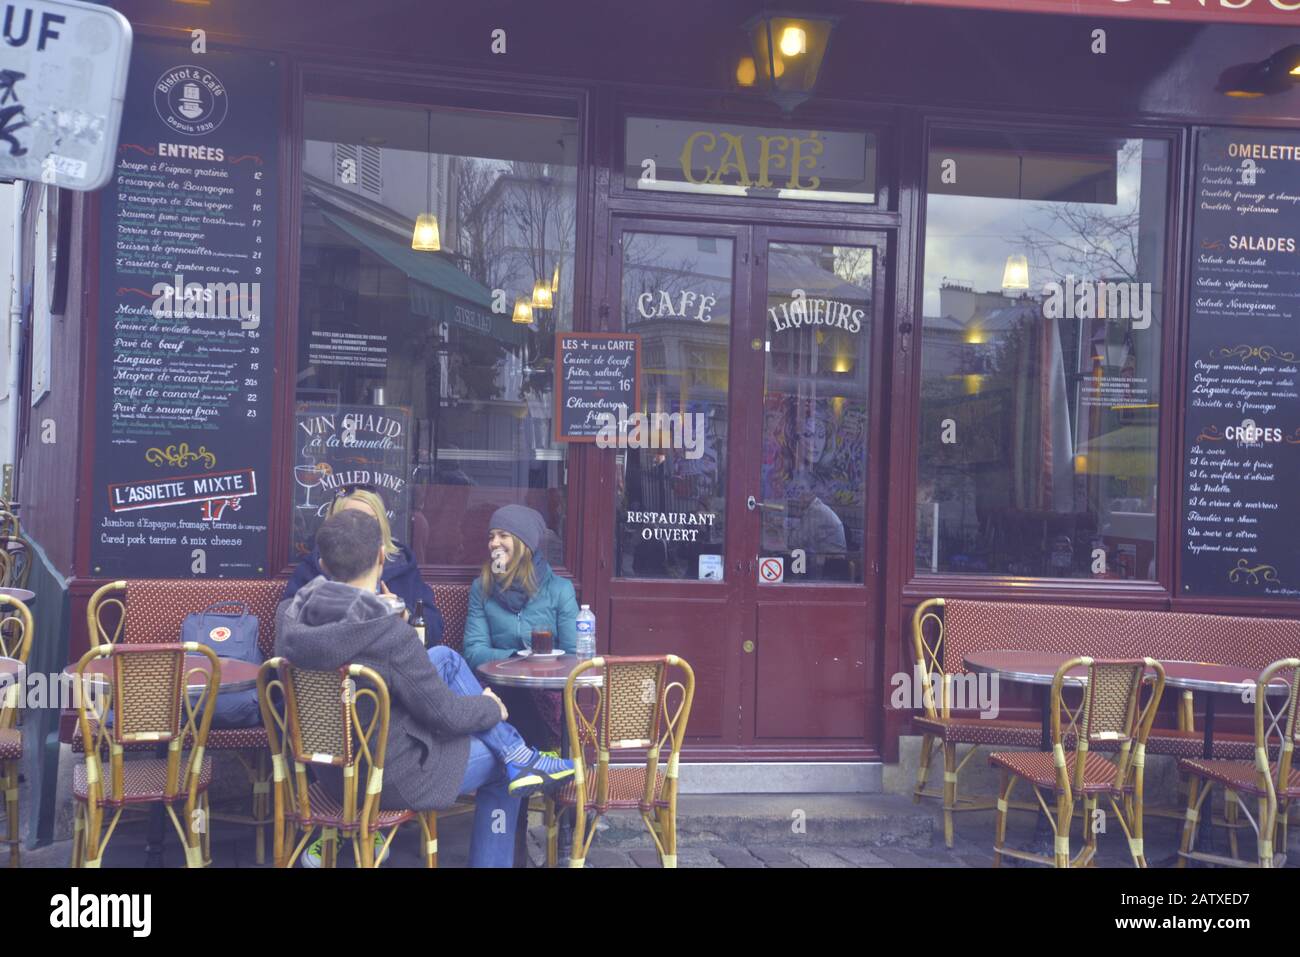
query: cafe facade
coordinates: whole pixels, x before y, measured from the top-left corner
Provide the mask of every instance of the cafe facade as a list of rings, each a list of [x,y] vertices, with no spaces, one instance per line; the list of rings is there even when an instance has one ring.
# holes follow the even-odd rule
[[[486,558],[487,517],[503,503],[528,504],[546,518],[545,554],[595,612],[602,653],[678,653],[693,664],[698,684],[685,758],[703,790],[877,790],[910,725],[896,676],[911,674],[910,615],[933,596],[1300,617],[1300,392],[1296,377],[1300,151],[1300,2],[844,2],[768,10],[753,2],[635,4],[120,2],[136,40],[114,182],[91,195],[32,187],[26,215],[31,253],[57,265],[28,322],[16,492],[35,551],[39,656],[53,671],[85,651],[88,596],[114,578],[287,577],[338,489],[372,484],[429,582],[468,584]],[[68,722],[46,715],[34,773],[48,779]]]

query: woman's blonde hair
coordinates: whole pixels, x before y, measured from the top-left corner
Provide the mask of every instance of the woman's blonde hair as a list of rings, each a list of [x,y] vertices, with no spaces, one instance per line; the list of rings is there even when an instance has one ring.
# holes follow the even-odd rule
[[[531,550],[512,534],[502,531],[502,534],[509,537],[513,543],[512,556],[503,573],[496,575],[492,570],[492,563],[490,559],[482,567],[480,578],[480,586],[484,599],[491,595],[494,582],[504,591],[509,589],[516,581],[522,586],[530,598],[537,593],[538,587]]]
[[[349,494],[335,499],[329,510],[330,517],[344,510],[352,502],[358,502],[367,505],[377,518],[381,532],[381,539],[386,560],[393,560],[399,556],[401,550],[394,544],[386,514],[386,507],[377,493],[362,489],[357,489]]]

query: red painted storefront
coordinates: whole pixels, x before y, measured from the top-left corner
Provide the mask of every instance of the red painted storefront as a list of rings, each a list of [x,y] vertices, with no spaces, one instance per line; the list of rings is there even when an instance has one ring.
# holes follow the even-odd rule
[[[304,102],[313,99],[548,115],[573,119],[578,130],[572,299],[573,329],[620,332],[625,238],[649,233],[731,250],[725,560],[725,581],[653,580],[617,573],[614,457],[586,444],[568,449],[562,571],[599,616],[602,651],[617,654],[674,651],[692,661],[701,684],[692,721],[691,761],[879,762],[896,760],[908,713],[889,707],[890,676],[909,669],[908,622],[917,603],[935,595],[1296,617],[1297,601],[1179,597],[1179,477],[1187,390],[1185,350],[1194,129],[1206,125],[1294,129],[1300,122],[1300,91],[1255,99],[1228,98],[1216,89],[1225,70],[1269,57],[1297,37],[1283,6],[1243,23],[1175,19],[1159,6],[1144,20],[1131,4],[1037,3],[1035,8],[1080,16],[991,12],[891,3],[843,3],[815,96],[788,117],[759,95],[734,90],[735,61],[746,49],[740,25],[756,11],[750,2],[626,4],[333,2],[184,4],[157,0],[118,3],[142,40],[157,37],[188,44],[191,28],[202,27],[212,48],[263,51],[281,62],[283,127],[277,231],[276,376],[269,568],[287,576],[293,487],[290,442],[301,295]],[[917,502],[927,155],[932,130],[988,127],[1117,138],[1140,137],[1167,144],[1169,161],[1162,252],[1164,338],[1159,358],[1157,474],[1151,581],[939,573],[917,568]],[[862,556],[845,580],[760,586],[755,562],[763,548],[762,509],[746,506],[760,491],[763,456],[766,309],[773,252],[791,246],[868,250],[873,268],[862,292],[869,309],[859,400],[867,411],[861,528],[850,531]],[[58,615],[69,661],[86,648],[85,609],[89,595],[105,581],[90,564],[95,355],[107,346],[97,334],[98,199],[79,195],[71,201],[70,293],[53,342],[54,404],[32,414],[57,419],[60,442],[42,443],[35,423],[25,422],[18,491],[25,523],[54,573],[40,598],[42,614]],[[636,190],[625,181],[624,130],[628,116],[784,130],[867,131],[877,143],[875,201],[857,205]],[[430,581],[468,582],[475,565],[438,562],[436,539],[423,569]],[[492,53],[492,33],[505,29],[509,52]],[[1106,54],[1091,52],[1096,28],[1106,30]]]

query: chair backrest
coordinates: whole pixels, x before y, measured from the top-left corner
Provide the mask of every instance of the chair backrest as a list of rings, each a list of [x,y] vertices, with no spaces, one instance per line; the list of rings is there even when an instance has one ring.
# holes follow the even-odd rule
[[[284,589],[283,579],[149,579],[119,580],[105,584],[92,595],[87,606],[87,627],[91,643],[112,643],[122,640],[132,643],[166,643],[180,640],[183,622],[187,615],[203,611],[217,602],[236,601],[245,603],[258,619],[258,645],[263,655],[268,657],[274,652],[275,612]]]
[[[1278,790],[1288,781],[1294,764],[1294,753],[1300,741],[1300,723],[1297,719],[1297,711],[1300,706],[1300,658],[1286,658],[1272,663],[1263,670],[1256,682],[1255,705],[1256,767],[1260,775],[1260,784],[1270,793],[1270,806],[1276,807]],[[1265,694],[1265,689],[1274,682],[1286,683],[1286,696]],[[1278,748],[1278,760],[1271,765],[1267,757],[1273,748]]]
[[[29,657],[33,636],[33,620],[30,611],[22,601],[6,595],[0,595],[0,656],[18,660],[25,665]],[[16,676],[10,683],[0,685],[0,729],[11,729],[16,727],[21,700],[21,689],[24,682]]]
[[[151,741],[167,747],[165,795],[176,796],[184,786],[196,790],[221,672],[218,656],[206,646],[192,643],[99,645],[86,652],[77,664],[74,701],[84,741],[88,784],[101,787],[97,797],[122,797],[124,745]],[[112,662],[112,674],[108,680],[89,671],[92,662],[107,658]],[[109,755],[109,775],[103,775],[101,754],[106,750]],[[206,658],[205,666],[198,666],[187,655]]]
[[[680,753],[694,695],[695,677],[689,663],[674,654],[661,656],[597,657],[580,663],[571,673],[565,685],[564,702],[571,752],[575,762],[575,781],[582,794],[590,794],[599,810],[609,801],[609,765],[612,752],[632,750],[643,753],[647,767],[640,798],[641,808],[648,811],[657,797],[676,792]],[[664,795],[656,795],[657,771],[666,746],[668,750]],[[603,672],[601,685],[582,685],[578,677],[597,668]],[[589,703],[577,700],[582,688],[591,688],[593,701]],[[587,768],[595,767],[595,782],[587,781]]]
[[[949,683],[944,677],[943,658],[945,623],[944,610],[945,598],[933,598],[922,602],[915,610],[912,623],[913,639],[914,667],[920,678],[924,708],[929,718],[941,717],[946,719],[950,716]],[[940,687],[937,697],[933,686],[933,678],[936,674],[940,679]]]
[[[1087,753],[1092,745],[1105,742],[1118,745],[1119,784],[1125,782],[1133,771],[1143,768],[1146,741],[1165,685],[1165,671],[1160,663],[1150,658],[1106,660],[1080,656],[1065,661],[1054,675],[1051,693],[1051,726],[1053,750],[1059,782],[1075,789],[1082,788]],[[1082,667],[1087,669],[1086,683],[1080,692],[1078,703],[1072,708],[1065,703],[1064,689],[1069,672]],[[1078,754],[1072,780],[1066,781],[1065,745],[1072,742]],[[1141,705],[1141,691],[1146,684],[1152,684],[1152,692],[1145,705]]]
[[[371,668],[354,664],[336,670],[321,671],[298,668],[282,656],[268,659],[258,671],[259,700],[271,750],[276,799],[294,807],[304,822],[312,821],[307,768],[311,765],[341,769],[343,784],[342,804],[345,826],[359,822],[358,811],[372,823],[377,818],[390,716],[390,696],[383,678]],[[362,806],[358,809],[358,786],[364,776],[366,782]],[[288,761],[293,760],[293,774],[288,773]]]
[[[5,587],[27,588],[32,570],[32,556],[28,540],[20,535],[6,543],[4,551],[7,562],[3,571],[3,583]]]

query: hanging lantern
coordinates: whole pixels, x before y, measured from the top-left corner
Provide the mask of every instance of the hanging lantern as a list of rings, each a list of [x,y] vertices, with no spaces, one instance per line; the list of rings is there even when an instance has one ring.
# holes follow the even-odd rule
[[[426,251],[435,252],[440,250],[440,233],[438,221],[436,215],[427,212],[419,215],[416,221],[412,241],[412,249],[419,251]]]
[[[512,322],[516,324],[527,325],[531,324],[533,320],[532,312],[532,308],[526,299],[521,298],[516,301],[513,312],[512,318]]]
[[[1006,263],[1002,280],[1002,289],[1026,290],[1030,289],[1027,256],[1013,254],[1008,257]]]
[[[557,261],[554,271],[551,283],[551,289],[553,296],[558,294],[558,289],[560,277],[560,267]]]
[[[553,305],[553,293],[550,285],[542,279],[538,279],[535,283],[532,292],[531,309],[551,309]]]

